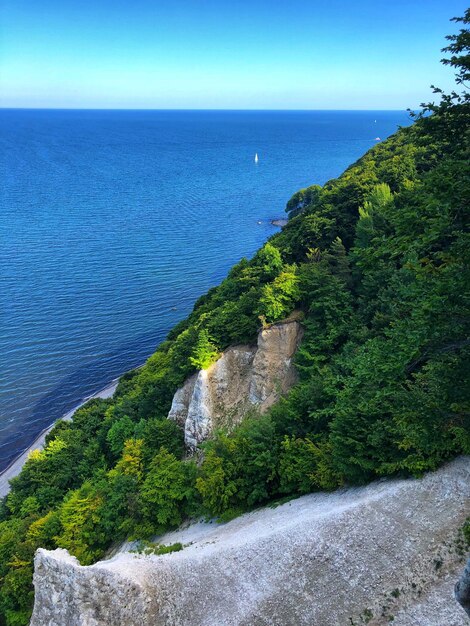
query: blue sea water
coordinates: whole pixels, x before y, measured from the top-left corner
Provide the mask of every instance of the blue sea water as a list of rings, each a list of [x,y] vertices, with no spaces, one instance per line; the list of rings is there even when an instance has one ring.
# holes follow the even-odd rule
[[[297,189],[335,177],[373,145],[377,136],[384,138],[409,121],[404,111],[325,111],[299,112],[1,110],[0,115],[0,279],[0,470],[8,464],[42,429],[117,376],[144,361],[175,323],[187,315],[197,297],[222,279],[232,265],[244,256],[250,256],[276,230],[269,221],[284,216],[285,203]],[[260,163],[253,163],[257,151]]]

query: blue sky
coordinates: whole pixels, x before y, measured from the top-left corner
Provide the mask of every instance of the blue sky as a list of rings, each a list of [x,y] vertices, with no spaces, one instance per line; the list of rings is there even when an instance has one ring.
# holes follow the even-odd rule
[[[448,90],[453,84],[452,71],[439,64],[445,35],[459,28],[448,19],[464,13],[468,0],[52,0],[2,0],[0,12],[0,107],[124,108],[339,109],[406,109],[430,98],[429,84],[434,83]]]

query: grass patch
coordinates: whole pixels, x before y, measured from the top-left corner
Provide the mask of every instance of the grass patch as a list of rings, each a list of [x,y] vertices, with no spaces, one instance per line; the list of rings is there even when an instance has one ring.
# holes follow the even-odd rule
[[[143,540],[139,542],[135,549],[131,550],[132,553],[147,555],[162,555],[170,553],[175,552],[181,551],[184,547],[183,543],[178,542],[173,544],[165,545]]]

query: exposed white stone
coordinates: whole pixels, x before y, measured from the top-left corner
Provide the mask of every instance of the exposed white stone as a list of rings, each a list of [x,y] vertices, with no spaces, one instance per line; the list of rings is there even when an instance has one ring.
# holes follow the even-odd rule
[[[216,428],[230,428],[239,423],[250,407],[256,406],[261,413],[279,399],[296,381],[296,373],[292,358],[301,339],[302,331],[300,324],[294,320],[274,325],[260,332],[258,336],[257,346],[236,346],[228,348],[217,361],[206,370],[201,371],[189,378],[175,394],[168,417],[184,425],[186,446],[193,448],[209,437]]]
[[[36,594],[31,626],[292,626],[342,626],[367,623],[371,626],[467,626],[466,613],[454,598],[453,587],[463,567],[462,558],[454,542],[469,511],[470,485],[470,457],[463,457],[419,480],[381,480],[365,487],[308,495],[273,509],[267,508],[240,517],[226,524],[198,523],[160,538],[161,543],[169,544],[179,541],[187,546],[182,551],[160,556],[143,556],[122,552],[108,560],[84,568],[64,550],[38,550],[35,560],[34,582]]]
[[[209,435],[212,429],[212,408],[211,393],[208,374],[208,370],[201,370],[198,373],[187,410],[187,417],[185,421],[185,441],[188,446],[195,447],[199,441],[206,439]]]
[[[182,427],[184,427],[188,412],[188,408],[195,385],[197,375],[194,375],[188,378],[183,387],[179,388],[174,395],[168,418],[174,420]]]
[[[258,336],[258,347],[254,358],[249,390],[249,398],[251,403],[260,405],[261,412],[265,410],[275,402],[296,382],[296,372],[291,361],[299,344],[301,329],[297,322],[276,325],[260,332]]]

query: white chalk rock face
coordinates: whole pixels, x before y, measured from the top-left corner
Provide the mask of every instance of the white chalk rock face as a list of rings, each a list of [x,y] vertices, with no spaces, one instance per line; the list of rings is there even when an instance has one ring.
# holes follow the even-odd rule
[[[212,421],[211,416],[212,410],[211,393],[209,379],[207,370],[201,370],[197,376],[187,410],[185,424],[185,441],[188,446],[195,447],[198,441],[202,441],[208,437],[212,428]]]
[[[168,418],[173,420],[178,423],[181,427],[184,427],[187,416],[189,404],[193,393],[197,375],[193,375],[185,382],[184,386],[178,389],[174,395],[170,411],[168,415]]]
[[[152,599],[146,591],[145,586],[131,569],[125,577],[106,570],[97,569],[92,579],[88,576],[87,568],[82,568],[76,558],[69,555],[66,550],[58,549],[53,552],[38,550],[35,559],[35,578],[37,587],[35,593],[35,609],[30,624],[36,626],[99,626],[105,624],[135,626],[144,624],[138,619],[143,615],[147,615],[152,608]]]
[[[195,448],[197,444],[206,439],[218,428],[231,428],[240,422],[251,407],[255,406],[263,413],[284,394],[290,389],[297,379],[296,371],[292,360],[302,336],[302,327],[295,320],[274,325],[260,332],[258,336],[257,346],[249,346],[241,345],[228,348],[217,361],[206,370],[202,370],[188,379],[183,386],[175,393],[168,417],[184,427],[186,445],[190,448]]]
[[[268,408],[297,381],[297,375],[292,363],[292,359],[299,345],[301,328],[297,322],[276,325],[260,332],[258,338],[258,347],[254,357],[249,390],[249,399],[252,404],[259,404],[262,411]]]
[[[462,540],[460,530],[469,512],[470,484],[470,457],[458,459],[421,479],[379,481],[364,487],[307,495],[274,508],[261,509],[223,524],[200,522],[167,534],[158,540],[165,545],[182,542],[184,549],[170,554],[145,556],[122,551],[110,559],[84,568],[64,550],[37,550],[34,574],[35,602],[31,626],[343,626],[350,624],[377,626],[468,626],[467,614],[454,597],[453,588],[464,566],[464,557],[457,547]]]

